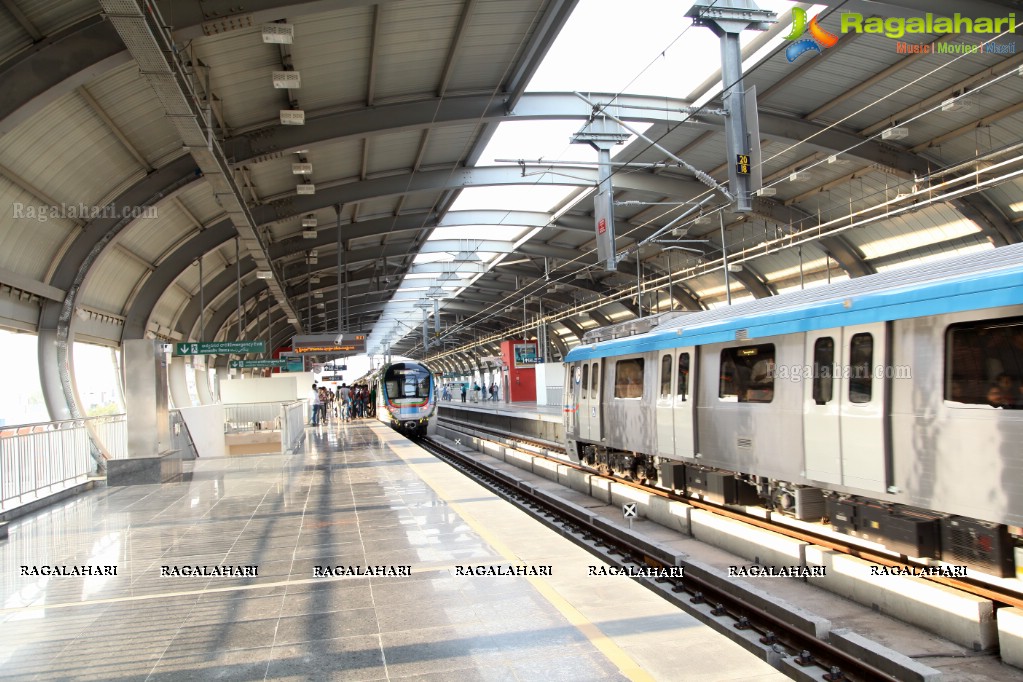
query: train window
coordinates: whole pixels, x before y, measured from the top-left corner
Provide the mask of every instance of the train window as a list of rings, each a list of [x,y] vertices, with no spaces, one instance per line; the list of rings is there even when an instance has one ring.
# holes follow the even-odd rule
[[[617,361],[615,367],[615,382],[614,397],[624,399],[641,398],[643,394],[644,362],[642,358],[629,359]]]
[[[591,394],[593,399],[599,399],[599,366],[597,363],[593,363],[592,367],[591,384]]]
[[[584,364],[582,368],[581,397],[583,399],[589,399],[589,364]]]
[[[665,399],[670,399],[671,395],[671,383],[672,361],[671,355],[665,355],[662,357],[661,370],[660,393],[660,398]]]
[[[721,353],[721,367],[719,387],[719,398],[740,402],[769,403],[773,400],[775,364],[775,348],[773,343],[724,349]]]
[[[813,368],[813,399],[817,405],[824,405],[830,402],[833,396],[833,372],[835,356],[835,345],[832,337],[821,337],[816,340],[814,345]]]
[[[870,402],[872,395],[872,385],[873,365],[872,361],[873,347],[872,335],[868,333],[854,334],[850,342],[849,371],[849,400],[853,403],[865,403]]]
[[[1023,381],[1023,317],[978,321],[949,326],[946,332],[946,352],[944,398],[958,403],[986,405],[1009,409],[1023,409],[1023,393],[1020,386]]]
[[[678,401],[685,401],[688,395],[689,375],[689,353],[679,353],[678,366],[677,391]]]
[[[393,402],[420,402],[429,398],[430,394],[430,373],[422,368],[414,365],[410,366],[401,363],[390,366],[384,376],[384,382],[388,398]]]

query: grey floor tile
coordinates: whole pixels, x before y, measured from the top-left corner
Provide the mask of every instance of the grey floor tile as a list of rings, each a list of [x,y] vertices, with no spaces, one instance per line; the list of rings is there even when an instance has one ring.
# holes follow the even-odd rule
[[[333,680],[356,681],[384,679],[384,660],[378,638],[373,636],[354,637],[280,646],[274,648],[268,671],[268,679],[323,680]]]
[[[280,645],[293,644],[317,640],[325,640],[365,635],[374,635],[379,633],[375,610],[370,608],[348,610],[306,614],[281,618],[277,630],[275,644]]]

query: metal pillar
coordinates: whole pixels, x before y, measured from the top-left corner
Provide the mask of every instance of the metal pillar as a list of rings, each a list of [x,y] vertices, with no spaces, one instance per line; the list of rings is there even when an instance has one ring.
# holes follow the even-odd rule
[[[342,279],[340,275],[340,269],[342,266],[343,243],[341,221],[341,204],[335,205],[336,217],[336,234],[339,272],[337,279],[337,332],[347,331],[347,324],[342,324],[343,314],[343,308],[347,297],[343,296],[342,283]],[[345,279],[347,283],[347,255],[345,252]]]
[[[639,250],[637,250],[636,255],[637,288],[637,302],[638,318],[642,319],[644,315],[643,306],[642,272],[642,263]]]
[[[205,310],[204,287],[203,278],[204,280],[203,262],[203,258],[201,255],[198,260],[199,278],[200,315],[200,326],[199,341],[205,341]]]
[[[725,283],[727,304],[731,306],[730,274],[727,251],[727,245],[725,239],[725,231],[723,217],[723,212],[718,211],[722,246],[722,255]]]
[[[122,347],[126,393],[126,414],[129,458],[108,461],[107,485],[112,486],[160,483],[181,472],[181,458],[172,456],[169,419],[167,355],[161,342],[150,340],[126,340]]]
[[[428,313],[425,307],[422,310],[422,335],[424,354],[424,359],[428,348]]]
[[[748,165],[751,151],[745,107],[745,92],[742,76],[742,61],[740,35],[743,30],[767,30],[770,24],[775,23],[776,13],[759,9],[752,0],[719,0],[711,4],[695,4],[685,15],[692,18],[694,25],[710,28],[720,39],[723,92],[723,104],[726,112],[725,127],[727,147],[727,164],[729,172],[729,187],[736,200],[735,210],[739,212],[752,212],[751,184]],[[739,173],[740,155],[747,158],[745,173]]]
[[[598,151],[598,191],[594,198],[594,213],[598,259],[604,263],[605,271],[617,271],[617,261],[615,251],[614,213],[613,190],[611,180],[612,169],[610,149],[615,145],[624,143],[630,136],[618,123],[604,116],[597,116],[572,137],[572,143],[588,144]]]
[[[237,337],[240,341],[243,337],[243,319],[244,311],[242,303],[242,289],[241,280],[240,257],[240,248],[239,239],[235,238],[235,245],[236,269],[237,297],[238,319],[238,335]]]

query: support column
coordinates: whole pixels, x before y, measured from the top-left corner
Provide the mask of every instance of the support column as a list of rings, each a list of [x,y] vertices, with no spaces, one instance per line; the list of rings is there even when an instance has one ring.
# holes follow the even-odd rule
[[[629,136],[622,127],[612,120],[596,114],[594,118],[572,137],[572,142],[590,144],[598,153],[598,192],[594,199],[594,212],[598,261],[604,262],[605,271],[617,271],[617,264],[615,241],[613,189],[611,179],[612,171],[610,150],[614,145],[624,143]]]
[[[107,482],[109,486],[163,483],[181,473],[181,460],[171,448],[170,423],[169,418],[167,356],[160,341],[144,340],[125,340],[122,347],[124,368],[128,441],[128,458],[108,461]]]
[[[695,4],[685,15],[692,18],[694,25],[710,28],[720,39],[723,103],[726,114],[725,127],[727,150],[726,164],[729,172],[729,188],[736,200],[735,210],[739,212],[752,212],[750,169],[751,142],[748,138],[749,127],[747,123],[745,106],[745,90],[743,85],[740,34],[745,30],[766,30],[775,20],[776,15],[772,12],[760,9],[752,0],[719,0],[711,4]],[[746,158],[746,164],[740,163],[740,157]]]

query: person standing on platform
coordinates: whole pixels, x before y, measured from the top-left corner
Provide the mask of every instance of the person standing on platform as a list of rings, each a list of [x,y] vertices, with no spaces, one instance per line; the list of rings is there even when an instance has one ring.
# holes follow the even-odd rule
[[[467,392],[467,384],[462,382],[461,387],[461,402],[465,403],[466,402]]]
[[[320,412],[319,418],[321,423],[329,425],[330,421],[332,405],[331,404],[331,400],[332,392],[328,389],[322,386],[319,390],[320,408],[319,412]]]
[[[318,388],[316,383],[313,383],[310,397],[309,398],[311,409],[311,426],[318,426],[319,420],[319,413],[321,405]]]
[[[496,381],[492,381],[492,382],[489,388],[490,397],[491,401],[497,402],[498,396],[498,389]]]

